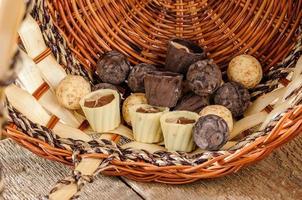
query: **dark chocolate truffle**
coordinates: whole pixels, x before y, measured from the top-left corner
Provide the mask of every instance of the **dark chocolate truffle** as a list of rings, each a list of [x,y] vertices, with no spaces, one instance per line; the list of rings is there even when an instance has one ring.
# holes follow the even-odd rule
[[[126,80],[130,70],[130,66],[129,62],[124,55],[118,52],[114,51],[110,51],[110,52],[105,53],[102,58],[98,61],[97,66],[96,73],[103,82],[109,83],[117,85],[120,84]]]
[[[203,48],[192,42],[187,40],[176,38],[171,40],[170,40],[168,44],[167,54],[166,58],[165,69],[169,71],[181,73],[185,74],[187,71],[190,65],[196,62],[196,61],[205,59],[205,53]]]
[[[107,83],[100,83],[98,84],[97,84],[93,86],[92,87],[92,91],[94,91],[102,89],[110,89],[114,90],[119,91],[117,87],[114,85]]]
[[[207,116],[200,117],[193,127],[193,137],[196,144],[199,148],[206,150],[219,150],[223,145],[227,143],[229,135],[229,129],[226,121],[222,118],[216,115],[205,115]]]
[[[233,116],[236,117],[243,115],[244,111],[247,109],[250,104],[250,95],[247,89],[244,88],[241,84],[234,82],[229,82],[224,84],[215,92],[214,99],[215,104],[222,105],[226,107],[231,111]]]
[[[202,60],[204,61],[199,61],[195,63],[190,66],[187,75],[187,79],[189,83],[189,86],[194,93],[201,96],[206,96],[214,93],[221,84],[222,82],[222,75],[221,71],[218,66],[214,64],[212,60]]]
[[[137,65],[132,68],[128,77],[128,85],[133,92],[143,92],[145,91],[144,84],[144,78],[146,74],[152,71],[156,71],[156,67],[150,64],[142,63]]]
[[[177,103],[177,102],[181,95],[182,85],[182,81],[183,77],[182,75],[177,73],[169,72],[154,71],[147,74],[144,79],[145,90],[146,92],[146,97],[149,104],[153,106],[169,107],[174,107]]]
[[[199,113],[203,108],[209,105],[209,97],[207,96],[199,96],[191,92],[182,97],[180,101],[177,105],[174,110],[184,110],[188,111],[195,112]]]

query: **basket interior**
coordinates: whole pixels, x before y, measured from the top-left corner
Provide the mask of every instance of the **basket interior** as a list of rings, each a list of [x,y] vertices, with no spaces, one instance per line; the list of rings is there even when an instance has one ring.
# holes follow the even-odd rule
[[[82,65],[89,69],[94,69],[99,56],[106,51],[113,49],[117,50],[128,56],[132,63],[146,62],[156,64],[160,66],[164,64],[168,39],[175,37],[185,38],[194,41],[205,48],[208,55],[224,70],[231,58],[238,54],[247,53],[257,57],[262,63],[265,73],[288,55],[296,43],[298,35],[298,29],[302,16],[300,11],[302,7],[301,1],[295,0],[281,2],[277,0],[266,1],[258,0],[253,1],[239,0],[218,0],[200,1],[196,0],[180,1],[163,0],[155,1],[146,1],[130,0],[124,1],[116,0],[105,2],[96,0],[88,1],[83,0],[75,1],[57,0],[59,1],[46,1],[49,11],[61,33],[67,41],[70,48]]]

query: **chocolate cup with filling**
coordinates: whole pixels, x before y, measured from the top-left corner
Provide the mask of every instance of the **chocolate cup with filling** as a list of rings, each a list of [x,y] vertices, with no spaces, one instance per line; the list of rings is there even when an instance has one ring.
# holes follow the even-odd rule
[[[177,151],[190,152],[195,149],[195,145],[193,141],[192,129],[196,121],[198,120],[199,116],[197,113],[186,111],[175,111],[167,113],[166,113],[162,116],[160,120],[164,138],[165,146],[169,151]]]
[[[210,100],[209,96],[199,96],[191,92],[183,96],[174,109],[175,110],[183,110],[190,111],[194,112],[199,113],[202,109],[210,104]]]
[[[113,130],[119,126],[121,122],[120,115],[120,97],[119,93],[115,90],[109,89],[100,89],[89,94],[83,97],[80,102],[81,107],[90,125],[94,131],[100,132],[104,132],[108,131]]]
[[[138,104],[140,105],[135,105],[130,107],[130,115],[133,132],[133,135],[136,141],[146,143],[156,143],[161,142],[163,138],[161,129],[160,124],[160,118],[164,113],[169,111],[169,109],[164,107],[157,107],[146,104]]]
[[[176,72],[184,74],[186,74],[187,71],[190,65],[200,60],[202,60],[206,58],[205,50],[196,44],[194,42],[178,38],[176,38],[171,40],[168,42],[167,57],[166,55],[165,69],[169,71]]]
[[[176,106],[177,102],[181,95],[182,85],[182,81],[183,77],[182,75],[177,73],[169,72],[154,71],[149,73],[145,76],[144,81],[146,96],[148,103],[153,106],[168,107],[170,108]]]

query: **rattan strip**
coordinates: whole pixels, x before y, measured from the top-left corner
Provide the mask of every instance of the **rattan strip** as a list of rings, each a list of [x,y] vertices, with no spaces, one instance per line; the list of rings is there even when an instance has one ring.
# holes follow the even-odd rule
[[[120,51],[131,57],[131,62],[154,62],[159,64],[164,58],[165,47],[167,39],[175,36],[193,39],[206,47],[211,56],[215,61],[224,66],[234,54],[249,53],[259,57],[266,66],[265,71],[288,55],[295,42],[296,31],[302,17],[301,8],[301,2],[293,0],[289,1],[238,1],[231,0],[222,2],[218,1],[198,2],[193,1],[183,2],[179,5],[168,1],[113,1],[109,3],[104,1],[92,1],[82,0],[77,2],[65,0],[49,3],[50,11],[57,12],[55,21],[61,28],[61,32],[65,32],[68,43],[76,54],[80,56],[80,62],[88,68],[87,59],[93,69],[100,54],[112,48]],[[87,60],[83,63],[84,56]]]

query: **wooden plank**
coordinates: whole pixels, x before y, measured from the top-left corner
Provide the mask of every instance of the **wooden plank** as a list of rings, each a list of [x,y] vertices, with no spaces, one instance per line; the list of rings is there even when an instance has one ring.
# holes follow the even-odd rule
[[[7,139],[0,142],[0,156],[1,170],[5,183],[5,189],[2,195],[4,199],[15,200],[31,200],[38,199],[48,193],[58,180],[62,179],[70,174],[71,169],[59,163],[40,158],[16,144],[10,140]],[[88,184],[84,187],[81,195],[79,199],[81,200],[102,199],[110,199],[114,200],[129,199],[135,199],[133,200],[141,199],[135,192],[128,187],[118,178],[99,175],[96,179],[93,184]]]
[[[143,197],[147,199],[151,199],[164,200],[168,199],[179,200],[188,200],[197,199],[210,200],[214,199],[223,200],[260,200],[264,199],[285,200],[295,200],[302,199],[302,135],[276,151],[264,160],[252,166],[243,169],[237,173],[219,179],[211,180],[204,180],[191,184],[179,186],[151,183],[141,183],[125,180],[133,189]]]

